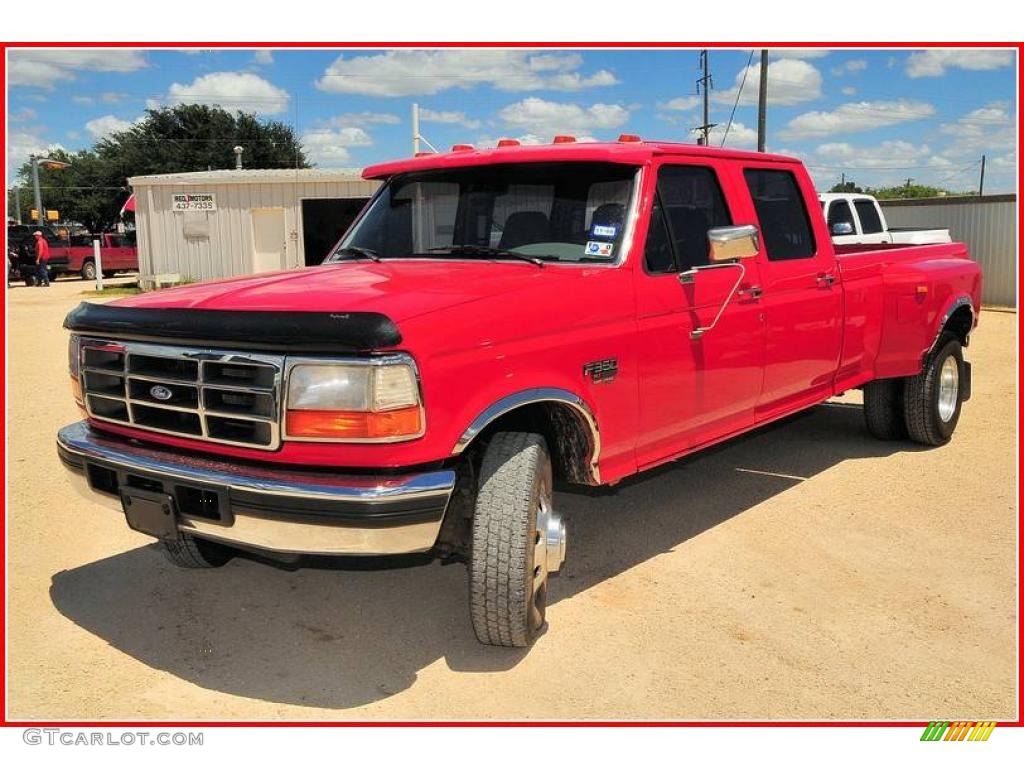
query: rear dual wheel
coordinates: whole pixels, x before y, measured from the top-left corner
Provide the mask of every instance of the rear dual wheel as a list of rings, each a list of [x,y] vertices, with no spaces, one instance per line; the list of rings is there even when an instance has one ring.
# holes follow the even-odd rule
[[[881,439],[890,440],[908,438],[923,445],[940,446],[949,441],[958,423],[964,394],[964,377],[965,369],[960,341],[953,335],[946,332],[940,339],[934,352],[930,354],[920,373],[912,377],[875,380],[864,386],[864,410],[866,426],[871,434]]]

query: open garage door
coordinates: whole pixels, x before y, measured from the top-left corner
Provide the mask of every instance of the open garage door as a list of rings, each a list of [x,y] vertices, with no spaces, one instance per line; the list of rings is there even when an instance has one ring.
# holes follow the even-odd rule
[[[351,198],[349,199],[305,199],[301,200],[304,252],[304,263],[308,266],[320,264],[332,248],[339,240],[366,203],[368,198]]]

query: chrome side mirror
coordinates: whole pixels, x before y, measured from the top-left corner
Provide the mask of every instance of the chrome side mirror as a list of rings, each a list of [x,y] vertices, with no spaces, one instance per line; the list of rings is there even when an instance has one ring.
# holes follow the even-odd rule
[[[720,227],[709,229],[707,235],[709,243],[709,262],[717,263],[753,257],[759,252],[759,232],[757,226],[753,225],[732,226]]]
[[[849,222],[837,222],[831,226],[831,234],[834,236],[845,236],[854,234],[854,226]]]

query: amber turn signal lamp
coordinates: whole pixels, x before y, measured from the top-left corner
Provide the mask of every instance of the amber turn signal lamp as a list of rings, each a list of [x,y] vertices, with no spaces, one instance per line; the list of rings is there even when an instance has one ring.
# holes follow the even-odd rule
[[[373,412],[323,410],[288,410],[286,414],[286,434],[291,438],[334,439],[373,439],[406,438],[419,435],[422,430],[422,419],[420,406],[410,406],[389,411]]]

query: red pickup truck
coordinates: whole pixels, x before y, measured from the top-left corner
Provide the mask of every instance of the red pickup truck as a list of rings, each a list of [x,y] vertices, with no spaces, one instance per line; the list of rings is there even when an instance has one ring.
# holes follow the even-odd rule
[[[799,160],[622,137],[616,142],[521,146],[509,141],[486,151],[468,147],[369,167],[364,176],[385,182],[322,266],[151,292],[104,305],[83,304],[69,314],[71,387],[86,419],[59,431],[58,454],[88,495],[124,512],[129,526],[157,538],[170,560],[183,567],[217,567],[242,550],[291,559],[305,554],[359,556],[419,553],[468,563],[471,621],[482,643],[526,646],[544,623],[547,580],[564,562],[567,534],[552,495],[553,484],[606,485],[810,407],[853,388],[863,388],[867,429],[878,437],[939,446],[950,439],[970,390],[970,366],[962,359],[980,307],[980,272],[962,244],[833,248],[811,180]]]
[[[71,237],[70,246],[67,250],[69,261],[67,271],[76,272],[85,280],[96,280],[96,269],[93,240],[99,238],[101,250],[101,263],[104,276],[111,277],[120,272],[138,270],[138,254],[133,234],[104,233],[96,235],[76,235]]]

